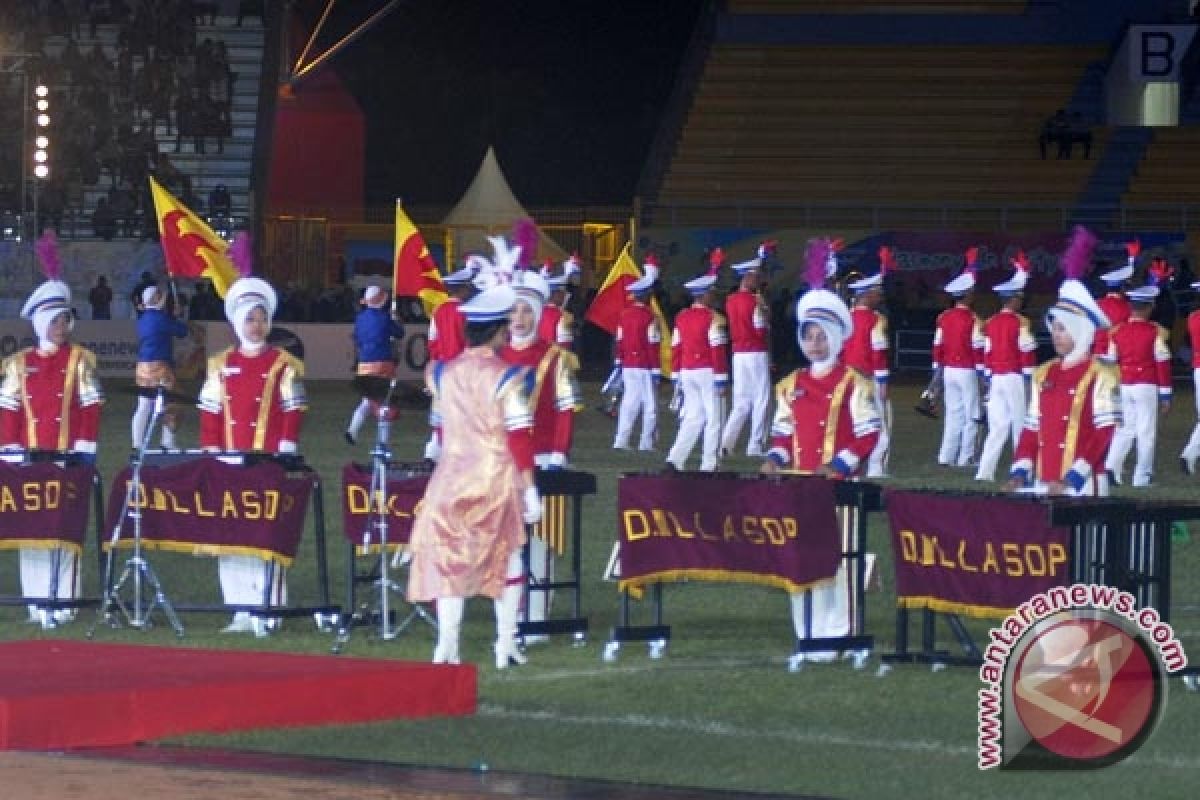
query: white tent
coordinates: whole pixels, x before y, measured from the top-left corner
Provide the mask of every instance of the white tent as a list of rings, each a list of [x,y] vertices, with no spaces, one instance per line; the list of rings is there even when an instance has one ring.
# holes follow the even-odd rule
[[[514,195],[499,165],[493,149],[490,145],[475,177],[459,201],[444,219],[453,257],[460,262],[464,253],[476,250],[490,256],[491,248],[485,238],[489,235],[511,235],[514,221],[531,216]],[[568,255],[559,245],[539,230],[539,247],[536,256],[531,262],[539,265],[547,259],[558,265]]]

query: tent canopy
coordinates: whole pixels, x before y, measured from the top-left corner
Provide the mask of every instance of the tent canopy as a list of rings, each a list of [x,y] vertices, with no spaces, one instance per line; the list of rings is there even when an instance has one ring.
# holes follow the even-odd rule
[[[489,146],[475,177],[456,205],[443,220],[455,259],[460,262],[466,252],[476,251],[490,255],[491,248],[485,237],[499,234],[511,236],[514,223],[519,219],[531,216],[514,195],[500,167],[493,148]],[[568,254],[539,228],[538,252],[532,262],[539,265],[547,259],[558,265]]]

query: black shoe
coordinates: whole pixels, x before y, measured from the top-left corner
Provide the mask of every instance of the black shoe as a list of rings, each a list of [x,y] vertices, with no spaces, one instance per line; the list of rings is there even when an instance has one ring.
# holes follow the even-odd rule
[[[1111,486],[1121,486],[1122,482],[1119,476],[1112,469],[1106,470],[1106,475]]]
[[[681,471],[671,462],[666,462],[662,469],[662,473],[668,475],[677,474]]]
[[[356,437],[348,430],[344,432],[344,438],[347,444],[352,445],[356,445]]]

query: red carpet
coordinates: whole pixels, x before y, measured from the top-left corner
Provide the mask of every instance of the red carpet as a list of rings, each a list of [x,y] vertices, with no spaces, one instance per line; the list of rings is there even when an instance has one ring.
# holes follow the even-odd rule
[[[50,750],[130,744],[173,735],[272,727],[351,723],[400,718],[473,714],[476,707],[476,672],[472,665],[451,666],[390,660],[54,641],[0,643],[0,749]]]

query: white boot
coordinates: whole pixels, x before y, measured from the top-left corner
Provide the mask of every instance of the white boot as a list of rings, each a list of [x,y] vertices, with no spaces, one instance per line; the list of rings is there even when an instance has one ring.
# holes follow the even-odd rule
[[[521,597],[524,591],[524,578],[521,554],[518,550],[510,556],[505,587],[500,597],[494,601],[497,631],[495,647],[495,661],[497,669],[505,669],[511,664],[522,665],[527,663],[527,658],[519,649],[517,643],[518,621],[518,610]]]
[[[438,636],[432,660],[434,664],[460,664],[459,643],[461,624],[465,602],[464,598],[458,597],[437,598],[435,605],[438,625]]]

